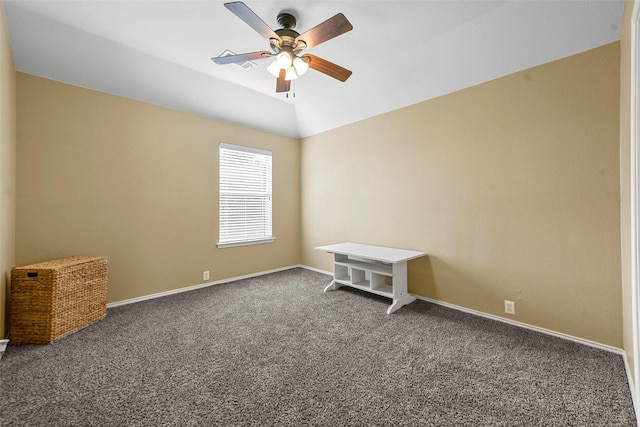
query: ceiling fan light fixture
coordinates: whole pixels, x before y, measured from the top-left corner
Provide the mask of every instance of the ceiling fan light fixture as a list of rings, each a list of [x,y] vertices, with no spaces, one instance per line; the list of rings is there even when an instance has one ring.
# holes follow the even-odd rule
[[[285,70],[291,67],[293,62],[290,53],[286,51],[281,51],[276,57],[276,62],[281,69],[285,69]]]
[[[298,78],[298,74],[296,72],[294,67],[292,66],[286,70],[285,80],[290,81],[290,80],[294,80]]]
[[[309,67],[308,63],[309,59],[308,58],[300,57],[296,57],[293,62],[293,66],[297,75],[297,76],[301,76],[306,73]]]
[[[271,74],[278,79],[280,70],[281,69],[276,60],[274,60],[267,68],[270,74]]]

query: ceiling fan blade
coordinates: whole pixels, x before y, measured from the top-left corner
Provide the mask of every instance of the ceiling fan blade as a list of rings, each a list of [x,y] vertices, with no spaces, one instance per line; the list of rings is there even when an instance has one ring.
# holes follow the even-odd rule
[[[210,59],[217,64],[224,65],[222,64],[238,63],[252,60],[256,60],[265,58],[270,57],[272,53],[265,51],[255,52],[242,54],[223,56],[212,58]]]
[[[304,33],[296,38],[296,41],[304,41],[306,45],[306,48],[311,48],[347,32],[353,29],[352,25],[342,13],[339,13]]]
[[[290,89],[291,81],[289,80],[285,80],[286,73],[284,69],[281,69],[277,80],[276,87],[276,92],[279,93],[284,92],[288,92]]]
[[[315,70],[323,73],[340,81],[344,82],[350,77],[352,73],[351,71],[331,62],[316,56],[309,54],[302,56],[309,59],[309,67]]]
[[[237,1],[235,2],[225,3],[224,6],[266,39],[273,39],[280,40],[280,37],[259,17],[247,6],[242,1]]]

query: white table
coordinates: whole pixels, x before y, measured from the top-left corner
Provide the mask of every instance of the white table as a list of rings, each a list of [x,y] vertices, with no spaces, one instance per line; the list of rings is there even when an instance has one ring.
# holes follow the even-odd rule
[[[315,249],[328,252],[334,255],[333,269],[334,277],[331,283],[325,288],[324,292],[337,289],[344,285],[394,299],[393,302],[387,310],[387,314],[391,314],[403,306],[413,302],[416,298],[407,292],[407,261],[424,256],[425,252],[353,243],[339,243],[330,245],[316,247]]]

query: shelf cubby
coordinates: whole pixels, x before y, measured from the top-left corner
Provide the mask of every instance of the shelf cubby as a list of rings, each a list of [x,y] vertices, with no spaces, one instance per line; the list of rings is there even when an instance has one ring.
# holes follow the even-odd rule
[[[364,284],[366,281],[366,277],[365,270],[358,268],[351,267],[351,280],[353,284],[356,284],[360,286],[364,286]],[[367,284],[368,286],[368,281]]]
[[[370,282],[372,291],[386,296],[393,296],[393,287],[392,282],[388,280],[391,277],[389,276],[378,273],[372,272]]]
[[[334,277],[338,280],[343,281],[350,282],[351,280],[349,273],[349,269],[347,266],[336,263],[334,265]]]

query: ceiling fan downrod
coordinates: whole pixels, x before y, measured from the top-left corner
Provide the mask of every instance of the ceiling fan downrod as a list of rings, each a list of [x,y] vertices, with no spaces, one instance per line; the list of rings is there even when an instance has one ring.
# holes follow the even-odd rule
[[[285,29],[292,29],[296,27],[297,21],[295,16],[289,13],[283,11],[279,13],[277,17],[277,21],[280,26]]]

